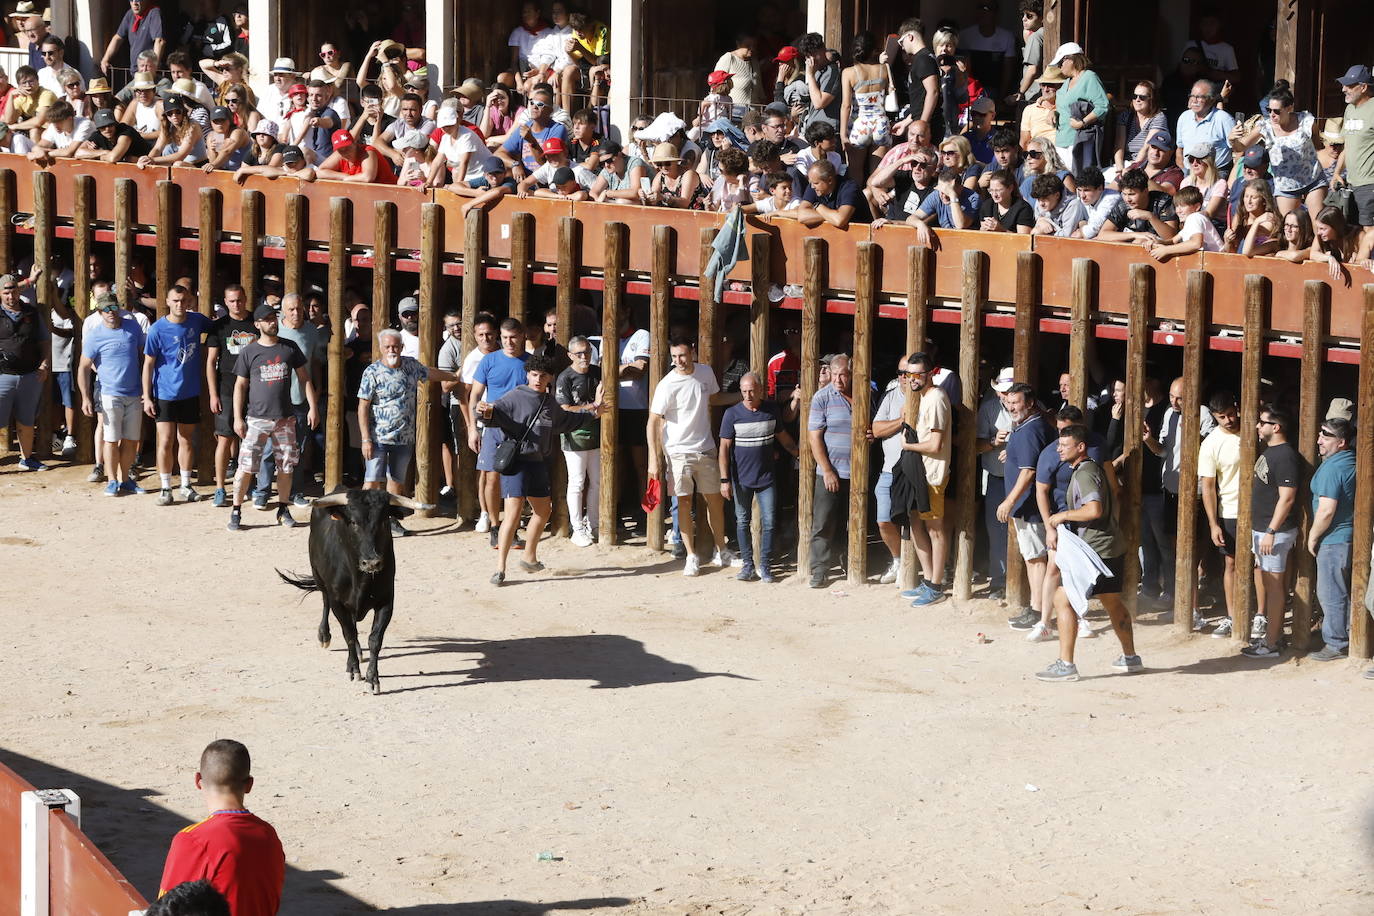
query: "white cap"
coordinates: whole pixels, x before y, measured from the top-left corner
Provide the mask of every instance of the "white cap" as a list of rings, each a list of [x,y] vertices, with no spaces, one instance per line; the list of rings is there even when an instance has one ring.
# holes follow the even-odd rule
[[[270,71],[272,73],[294,73],[298,72],[294,60],[288,57],[282,57],[275,60]]]
[[[1063,59],[1070,55],[1083,53],[1083,49],[1077,42],[1067,42],[1060,45],[1050,63],[1051,66],[1058,66]]]
[[[441,107],[437,114],[437,118],[436,123],[438,128],[443,129],[453,126],[459,123],[460,119],[456,108],[445,108]]]
[[[1015,380],[1013,367],[1005,367],[999,373],[992,383],[993,390],[1003,394],[1011,388]]]

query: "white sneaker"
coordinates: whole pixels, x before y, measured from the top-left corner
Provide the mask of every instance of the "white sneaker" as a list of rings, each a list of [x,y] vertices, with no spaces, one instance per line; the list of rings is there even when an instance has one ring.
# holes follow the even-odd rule
[[[1042,622],[1037,622],[1028,633],[1025,639],[1030,642],[1039,642],[1050,641],[1056,638],[1054,632]]]
[[[1079,639],[1093,638],[1097,635],[1088,621],[1080,618],[1078,622],[1078,631],[1077,635]]]
[[[61,453],[63,457],[67,457],[75,452],[77,448],[76,440],[72,436],[68,435],[63,440],[61,448]]]
[[[1266,637],[1267,627],[1267,619],[1265,615],[1261,614],[1257,614],[1252,620],[1251,633],[1251,639],[1262,639]]]
[[[1192,630],[1198,632],[1202,631],[1208,624],[1208,620],[1195,610],[1192,616]]]
[[[879,584],[890,584],[895,583],[900,572],[900,560],[894,557],[889,566],[879,579]]]
[[[1222,618],[1211,635],[1214,638],[1228,638],[1232,635],[1233,623],[1229,616]]]
[[[720,548],[715,551],[710,562],[710,566],[721,567],[723,568],[731,566],[734,559],[733,552],[726,548]]]
[[[694,577],[699,574],[700,566],[699,558],[694,554],[689,554],[686,558],[683,575],[689,577]]]
[[[491,529],[491,520],[488,512],[482,512],[477,520],[475,530],[478,533],[488,533]]]
[[[574,546],[585,548],[591,546],[593,542],[589,534],[583,529],[580,528],[571,535],[570,540]]]

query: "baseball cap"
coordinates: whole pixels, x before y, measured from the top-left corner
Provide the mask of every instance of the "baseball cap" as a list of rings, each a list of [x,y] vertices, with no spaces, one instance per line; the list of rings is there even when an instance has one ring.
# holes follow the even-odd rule
[[[503,159],[497,156],[493,155],[485,158],[482,168],[484,174],[490,174],[506,171],[508,167]]]
[[[716,70],[708,74],[707,80],[708,86],[715,86],[723,84],[732,78],[728,72],[721,70]]]
[[[398,308],[398,314],[419,313],[419,306],[418,299],[413,296],[408,296],[399,301]]]
[[[119,123],[112,109],[101,109],[94,114],[92,121],[95,129],[99,129]]]
[[[778,62],[786,62],[794,60],[798,56],[799,52],[795,46],[784,46],[779,51],[774,60]]]
[[[216,107],[210,111],[210,121],[231,120],[231,114],[227,107]]]
[[[94,297],[93,306],[96,311],[103,311],[111,308],[116,310],[120,308],[120,304],[117,297],[113,291],[107,290]],[[3,278],[0,278],[0,285],[3,285]]]
[[[269,119],[261,119],[251,133],[256,135],[261,134],[276,137],[280,134],[280,127],[276,122]]]
[[[1258,144],[1249,148],[1242,157],[1242,166],[1261,170],[1267,168],[1269,162],[1269,158],[1266,149]]]
[[[542,149],[545,154],[564,154],[566,150],[563,140],[560,137],[552,136],[543,141],[541,145]]]
[[[552,185],[559,186],[575,180],[575,174],[571,168],[565,166],[556,169],[552,177]]]
[[[1206,158],[1214,154],[1214,149],[1211,143],[1205,142],[1197,142],[1190,145],[1185,151],[1185,155],[1190,158],[1199,159]]]
[[[1004,393],[1010,389],[1015,382],[1014,367],[1009,366],[1002,369],[992,383],[992,388],[999,393]]]
[[[254,310],[253,317],[255,321],[274,319],[278,317],[278,310],[263,302]]]
[[[298,73],[295,61],[288,57],[280,57],[275,60],[269,72],[273,74],[282,73]]]
[[[786,103],[780,102],[772,102],[765,106],[763,110],[766,115],[778,115],[787,116],[791,113]]]
[[[1171,135],[1166,131],[1158,131],[1149,139],[1149,145],[1162,150],[1170,151],[1175,149],[1174,141]]]
[[[413,130],[394,144],[395,148],[402,150],[408,149],[417,150],[423,150],[427,148],[429,144],[429,138],[422,130]]]
[[[986,94],[979,97],[971,106],[971,111],[982,113],[991,113],[996,111],[996,103]]]
[[[456,125],[461,121],[455,108],[443,108],[441,107],[437,115],[436,122],[436,126],[441,129],[445,129],[452,126]]]
[[[1374,76],[1367,65],[1352,65],[1343,76],[1337,78],[1337,82],[1345,86],[1349,86],[1359,84],[1374,85]]]
[[[282,146],[281,153],[283,164],[293,164],[305,161],[304,153],[299,146],[291,145]]]
[[[1083,53],[1083,48],[1076,42],[1071,41],[1060,45],[1050,63],[1056,67],[1065,57],[1074,54],[1079,54]]]
[[[298,83],[291,86],[288,90],[288,96],[307,94],[308,90],[304,84]]]
[[[333,132],[331,139],[332,148],[337,151],[353,145],[354,139],[351,133],[346,129],[341,128]]]
[[[166,113],[172,111],[185,111],[186,107],[183,101],[179,97],[173,96],[164,100],[162,104],[163,112]]]

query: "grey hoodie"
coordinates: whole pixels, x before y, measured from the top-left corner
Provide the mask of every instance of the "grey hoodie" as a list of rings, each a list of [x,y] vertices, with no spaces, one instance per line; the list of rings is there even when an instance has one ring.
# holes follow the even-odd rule
[[[522,443],[519,452],[520,459],[548,460],[554,454],[559,434],[572,431],[597,420],[592,414],[567,411],[558,404],[552,389],[542,395],[526,385],[519,385],[494,403],[492,418],[487,422],[500,428],[508,438],[519,438],[537,412],[540,414]]]

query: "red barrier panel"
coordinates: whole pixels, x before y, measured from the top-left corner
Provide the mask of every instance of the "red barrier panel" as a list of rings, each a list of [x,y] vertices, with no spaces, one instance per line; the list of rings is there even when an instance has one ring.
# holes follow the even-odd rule
[[[21,816],[20,797],[22,792],[32,791],[34,787],[5,765],[0,763],[0,836],[6,839],[0,846],[0,916],[18,916],[21,888],[19,838],[21,834]]]

